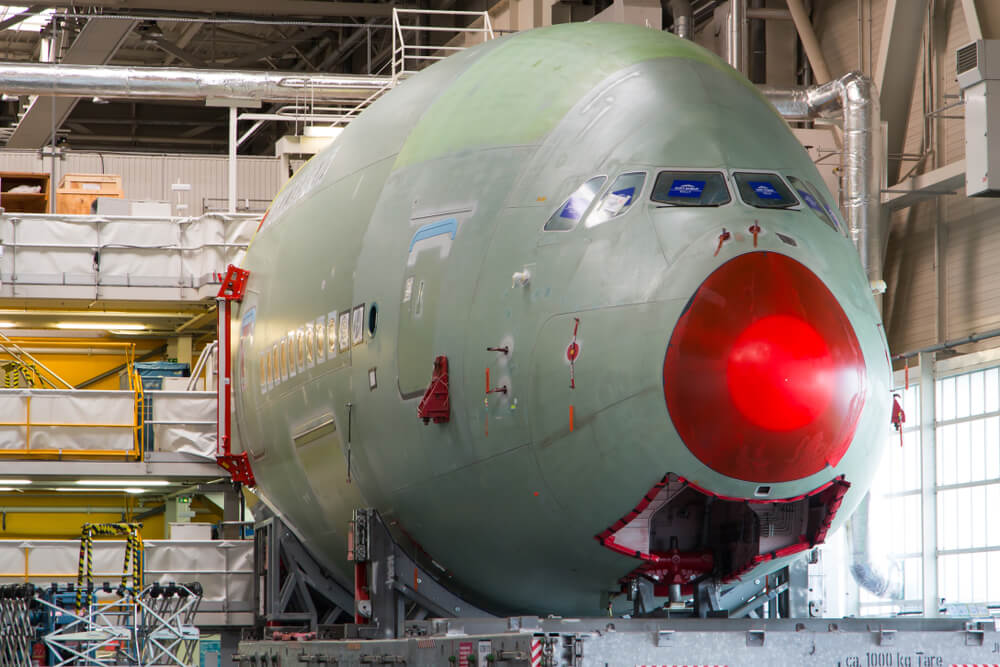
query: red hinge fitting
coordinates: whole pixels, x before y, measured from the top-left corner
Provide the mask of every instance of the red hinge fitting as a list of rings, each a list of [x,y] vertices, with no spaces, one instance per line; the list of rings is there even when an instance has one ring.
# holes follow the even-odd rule
[[[449,390],[448,361],[446,356],[439,356],[435,359],[431,381],[418,407],[417,416],[427,424],[432,418],[435,423],[447,423],[450,419],[450,401]]]
[[[241,300],[245,292],[249,271],[230,264],[225,274],[217,274],[221,282],[220,288],[217,297],[229,300],[233,300],[237,301]]]
[[[251,468],[249,459],[245,451],[238,453],[233,453],[217,455],[217,464],[231,474],[232,481],[237,482],[249,487],[256,486],[255,478]]]

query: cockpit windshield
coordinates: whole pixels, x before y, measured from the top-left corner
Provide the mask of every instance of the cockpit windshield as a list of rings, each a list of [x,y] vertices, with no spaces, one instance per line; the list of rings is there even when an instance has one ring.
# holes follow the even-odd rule
[[[684,171],[662,171],[657,176],[651,196],[653,202],[671,206],[719,206],[729,203],[731,199],[723,174],[716,172]]]
[[[544,226],[544,231],[567,231],[572,229],[588,209],[606,180],[606,176],[597,176],[587,181],[573,192],[562,206],[554,212]]]
[[[815,187],[809,182],[793,176],[788,176],[789,181],[809,208],[824,222],[836,231],[842,232],[841,226],[826,201]]]
[[[636,199],[642,190],[646,175],[645,171],[620,174],[598,203],[588,215],[585,221],[585,227],[590,228],[624,214]]]
[[[798,204],[796,198],[777,174],[769,173],[735,172],[733,176],[743,201],[751,206],[759,208],[789,208]]]

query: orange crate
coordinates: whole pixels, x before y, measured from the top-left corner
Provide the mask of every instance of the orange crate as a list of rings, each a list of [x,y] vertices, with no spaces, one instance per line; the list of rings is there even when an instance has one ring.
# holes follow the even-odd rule
[[[56,193],[56,208],[58,213],[66,214],[85,215],[90,214],[94,201],[99,197],[124,198],[121,175],[107,174],[65,174],[61,180]]]

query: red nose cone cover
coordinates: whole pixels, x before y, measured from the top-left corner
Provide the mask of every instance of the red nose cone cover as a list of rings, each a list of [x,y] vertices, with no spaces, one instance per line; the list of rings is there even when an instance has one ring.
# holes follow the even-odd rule
[[[697,458],[720,474],[747,481],[778,482],[800,479],[837,464],[846,452],[856,430],[867,389],[864,357],[847,317],[829,289],[807,268],[789,257],[775,253],[754,252],[734,258],[712,273],[700,286],[676,326],[668,346],[663,368],[664,391],[669,414],[684,443]]]

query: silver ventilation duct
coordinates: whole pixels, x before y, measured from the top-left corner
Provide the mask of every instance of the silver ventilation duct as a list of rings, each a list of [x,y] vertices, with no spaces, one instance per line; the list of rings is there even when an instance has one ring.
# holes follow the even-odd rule
[[[870,492],[864,498],[850,519],[847,536],[849,549],[851,553],[851,573],[856,582],[862,587],[878,597],[899,600],[904,598],[903,576],[899,565],[883,557],[877,561],[872,557],[869,536],[870,523],[869,516]]]
[[[11,95],[46,95],[64,97],[137,98],[164,99],[222,99],[279,102],[311,101],[364,100],[389,83],[389,77],[344,75],[317,75],[288,72],[241,71],[51,64],[3,63],[0,67],[0,93]]]
[[[677,36],[688,40],[692,39],[692,26],[693,22],[691,5],[689,0],[669,0],[669,6],[673,17],[674,33]]]
[[[882,280],[885,239],[881,221],[880,176],[883,162],[880,118],[878,94],[872,81],[860,73],[852,72],[842,77],[814,87],[799,89],[783,89],[763,88],[762,92],[786,120],[810,120],[840,112],[843,119],[844,143],[842,158],[841,191],[852,240],[857,247],[867,275],[873,285]]]
[[[747,53],[747,27],[747,0],[730,0],[730,9],[726,23],[726,39],[725,44],[726,60],[733,68],[746,75]]]

